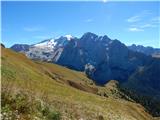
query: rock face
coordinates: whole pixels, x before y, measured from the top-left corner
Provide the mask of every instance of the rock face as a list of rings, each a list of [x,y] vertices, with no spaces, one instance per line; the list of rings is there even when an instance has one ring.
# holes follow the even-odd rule
[[[29,49],[30,45],[24,44],[16,44],[14,45],[10,48],[17,52],[24,52],[29,51]]]
[[[24,52],[29,58],[52,62],[77,70],[81,71],[85,71],[86,75],[90,78],[94,80],[97,84],[101,84],[103,85],[112,79],[117,80],[121,83],[119,84],[127,83],[129,87],[130,85],[128,81],[133,81],[136,79],[139,81],[135,83],[134,88],[142,92],[143,92],[144,88],[138,89],[139,85],[136,84],[136,83],[144,85],[146,75],[151,75],[146,78],[150,81],[145,83],[153,90],[157,90],[157,86],[160,82],[158,74],[159,70],[157,68],[160,62],[160,61],[157,61],[156,65],[152,64],[156,59],[139,52],[134,52],[138,50],[130,50],[131,48],[125,45],[117,40],[112,40],[106,36],[98,36],[89,32],[84,34],[81,38],[76,38],[69,35],[55,39],[49,39],[36,44],[25,47],[22,45],[14,45],[11,49],[21,52]],[[142,72],[137,72],[140,68],[140,71],[143,67],[145,73],[142,77],[138,77]],[[148,71],[157,71],[153,75]]]
[[[128,46],[129,49],[134,51],[143,53],[147,55],[151,55],[160,54],[160,49],[156,48],[149,47],[145,47],[141,45],[137,45],[133,44],[130,46]]]
[[[148,57],[140,53],[137,53],[132,51],[127,48],[124,44],[117,40],[112,40],[106,36],[100,36],[100,37],[92,33],[86,33],[78,40],[74,40],[74,39],[67,44],[64,49],[57,63],[77,70],[85,71],[88,76],[89,77],[96,81],[96,83],[100,84],[104,84],[109,80],[114,79],[118,80],[122,82],[126,81],[131,74],[136,70],[138,66],[143,66],[153,58],[149,57]]]
[[[150,63],[145,65],[145,66],[141,67],[143,66],[137,68],[135,72],[131,75],[129,76],[128,81],[127,81],[123,84],[124,86],[134,90],[135,91],[137,91],[144,95],[149,95],[154,97],[155,99],[158,98],[160,99],[160,59],[153,59]]]

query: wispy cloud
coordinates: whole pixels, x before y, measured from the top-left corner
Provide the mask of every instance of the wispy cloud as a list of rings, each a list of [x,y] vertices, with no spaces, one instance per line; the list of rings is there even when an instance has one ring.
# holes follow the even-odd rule
[[[83,22],[93,22],[93,19],[87,19]]]
[[[159,27],[155,24],[149,23],[145,24],[137,25],[130,25],[132,26],[128,28],[129,31],[134,32],[138,32],[143,31],[147,28],[154,28]]]
[[[140,28],[151,28],[158,27],[156,25],[152,24],[143,24],[145,25],[141,25]]]
[[[150,20],[154,23],[160,23],[160,16],[158,16],[153,18]]]
[[[24,31],[30,32],[34,32],[41,31],[43,29],[40,27],[24,27],[24,29],[23,27]]]
[[[144,17],[148,16],[152,14],[152,12],[148,10],[144,10],[142,11],[138,14],[130,17],[127,19],[127,22],[131,23],[136,22],[142,21],[144,18]]]
[[[156,23],[160,23],[160,18],[159,16],[153,17],[152,14],[153,16],[152,12],[148,10],[145,10],[143,11],[138,14],[127,19],[127,23],[128,22],[130,27],[128,29],[129,31],[134,32],[138,32],[143,31],[148,28],[154,28],[158,27],[158,24]]]
[[[139,28],[133,27],[132,27],[128,29],[129,31],[136,32],[144,31],[144,30]]]
[[[137,15],[138,16],[133,16],[127,19],[127,21],[131,23],[140,21],[141,19],[141,17]]]

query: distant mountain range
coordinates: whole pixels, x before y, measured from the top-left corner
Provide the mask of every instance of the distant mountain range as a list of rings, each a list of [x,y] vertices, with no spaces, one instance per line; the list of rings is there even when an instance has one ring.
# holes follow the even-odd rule
[[[149,95],[154,96],[160,98],[160,73],[159,75],[160,69],[160,58],[155,58],[150,55],[155,54],[160,54],[160,49],[155,49],[150,47],[146,47],[133,45],[127,47],[126,45],[115,39],[114,41],[107,36],[99,36],[93,33],[87,32],[81,38],[77,38],[70,35],[63,36],[55,39],[51,39],[45,40],[39,43],[31,45],[20,44],[16,44],[11,47],[11,49],[20,52],[25,53],[27,57],[34,60],[38,60],[50,62],[58,64],[76,70],[85,72],[87,76],[93,80],[98,84],[104,85],[106,83],[110,80],[114,79],[119,81],[121,85],[127,88],[132,89],[141,94]]]
[[[143,45],[137,45],[133,44],[130,46],[128,46],[129,49],[134,51],[143,53],[147,55],[152,55],[152,56],[156,55],[160,55],[160,48],[155,48],[147,46],[149,47],[147,47],[141,46]]]

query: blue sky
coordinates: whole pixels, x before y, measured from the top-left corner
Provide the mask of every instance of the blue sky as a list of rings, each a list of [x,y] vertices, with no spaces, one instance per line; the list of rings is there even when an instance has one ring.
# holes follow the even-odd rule
[[[33,44],[41,41],[48,38],[53,38],[64,35],[69,34],[75,36],[80,37],[86,32],[92,32],[99,35],[106,35],[113,39],[117,39],[126,44],[129,45],[133,43],[142,45],[147,46],[151,46],[155,47],[160,48],[160,2],[135,2],[137,1],[129,2],[106,2],[102,1],[96,2],[64,2],[66,1],[56,2],[51,1],[49,2],[32,2],[34,1],[26,2],[11,2],[7,2],[3,1],[1,5],[2,5],[2,14],[1,12],[2,20],[2,42],[8,47],[16,43],[22,43]]]

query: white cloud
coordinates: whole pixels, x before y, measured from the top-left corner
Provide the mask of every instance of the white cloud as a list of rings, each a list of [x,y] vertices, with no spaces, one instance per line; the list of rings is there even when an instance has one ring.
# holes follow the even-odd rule
[[[86,19],[85,22],[92,22],[94,20],[92,19]]]
[[[151,24],[145,24],[139,27],[142,28],[153,28],[158,26]]]
[[[144,31],[144,30],[139,28],[133,27],[128,29],[130,30],[129,31],[133,32],[137,32]]]
[[[136,32],[135,31],[137,32],[140,31],[144,31],[146,29],[150,28],[154,28],[158,27],[158,25],[160,22],[160,16],[154,16],[154,18],[152,12],[148,10],[143,10],[145,11],[138,12],[140,13],[127,19],[127,23],[128,21],[130,28],[129,26],[128,30],[134,32],[132,31]]]
[[[158,26],[155,24],[151,24],[147,23],[147,24],[136,25],[136,24],[130,26],[128,30],[132,32],[138,32],[143,31],[148,28],[156,28]]]
[[[40,27],[26,27],[25,26],[24,31],[31,32],[41,31],[43,29]]]
[[[149,10],[143,10],[143,11],[139,13],[143,16],[147,16],[152,14],[153,13]]]
[[[141,19],[141,17],[139,16],[134,16],[127,19],[127,21],[131,23],[140,21]]]
[[[160,16],[159,16],[152,18],[151,21],[155,23],[160,23]]]
[[[127,19],[127,22],[133,23],[134,22],[138,22],[144,20],[144,18],[152,14],[152,12],[148,10],[144,10],[140,12],[139,13],[139,14],[132,16],[131,17]]]

